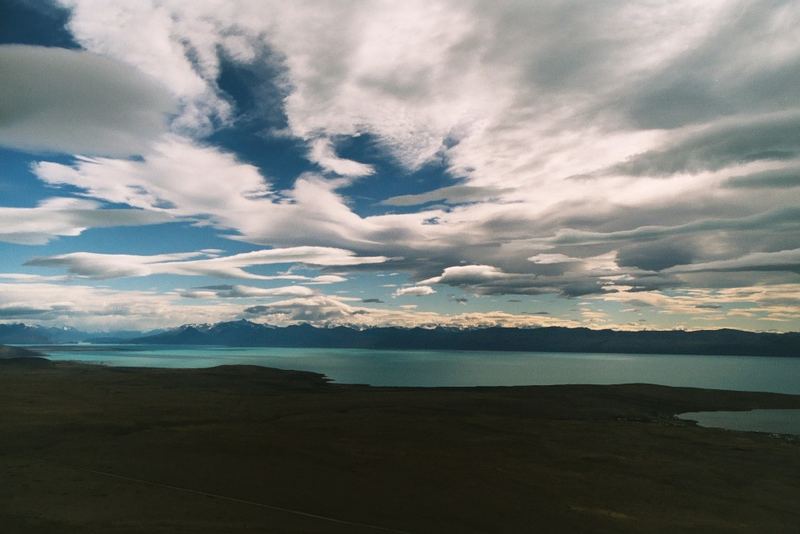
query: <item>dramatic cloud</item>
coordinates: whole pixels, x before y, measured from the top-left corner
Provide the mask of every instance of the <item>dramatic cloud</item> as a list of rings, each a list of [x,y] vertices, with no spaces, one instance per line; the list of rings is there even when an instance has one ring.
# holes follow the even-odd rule
[[[725,187],[736,188],[746,188],[750,189],[761,188],[787,188],[800,186],[800,166],[795,165],[790,167],[768,170],[747,175],[737,176],[730,177],[724,184]]]
[[[36,283],[20,284],[0,284],[0,320],[22,320],[45,324],[64,325],[91,330],[106,330],[124,328],[148,329],[170,327],[188,323],[208,323],[235,319],[243,315],[249,318],[281,325],[311,322],[318,324],[359,326],[422,326],[445,325],[457,327],[501,326],[530,326],[553,325],[575,326],[580,323],[567,319],[537,318],[498,311],[450,315],[401,309],[389,310],[356,306],[338,297],[319,295],[302,298],[292,298],[241,309],[234,299],[206,300],[186,306],[180,295],[162,294],[150,291],[128,291],[77,285],[63,285]]]
[[[53,186],[79,188],[86,195],[108,202],[123,204],[180,217],[190,217],[233,232],[229,237],[272,246],[284,244],[297,245],[332,245],[365,250],[383,248],[384,242],[413,235],[409,224],[420,224],[422,217],[376,217],[365,219],[356,214],[334,190],[338,184],[308,173],[299,177],[289,191],[274,191],[256,167],[241,162],[232,154],[213,147],[200,145],[187,138],[171,135],[159,139],[143,157],[131,159],[92,158],[80,157],[71,165],[43,161],[35,165],[33,171],[42,181]]]
[[[93,53],[52,48],[12,45],[0,46],[0,70],[3,74],[3,81],[0,85],[0,145],[37,151],[95,154],[139,154],[152,139],[166,129],[166,114],[174,109],[172,98],[164,87],[152,78],[124,64]]]
[[[208,3],[202,6],[204,10],[216,12],[217,17],[208,17],[206,12],[197,17],[190,17],[174,12],[175,7],[190,7],[186,5],[159,5],[149,2],[135,2],[110,5],[100,0],[78,1],[65,0],[62,4],[73,9],[69,27],[77,38],[88,50],[129,64],[141,72],[161,81],[181,104],[181,113],[177,121],[177,127],[191,131],[208,131],[217,123],[229,120],[231,111],[229,103],[222,97],[216,82],[220,72],[219,49],[235,60],[252,60],[255,52],[249,43],[233,34],[226,37],[221,35],[223,28],[214,18],[231,16],[233,12]]]
[[[690,317],[694,320],[717,321],[738,317],[755,318],[778,323],[796,321],[796,311],[800,305],[800,284],[773,284],[769,285],[718,289],[695,289],[682,294],[670,294],[656,291],[652,292],[632,293],[623,292],[604,294],[600,299],[611,302],[620,302],[641,307],[653,307],[663,314]]]
[[[453,204],[488,201],[496,198],[502,194],[511,192],[513,190],[498,190],[493,188],[469,186],[450,186],[431,191],[426,193],[410,195],[404,195],[388,198],[381,203],[388,206],[414,206],[424,204],[431,202],[444,202],[449,204]]]
[[[392,294],[396,297],[405,296],[424,296],[434,294],[436,291],[432,287],[428,286],[411,286],[413,287],[399,288]]]
[[[296,248],[263,250],[222,257],[210,257],[204,252],[197,252],[143,256],[79,252],[30,260],[27,265],[43,267],[65,267],[71,275],[99,279],[148,276],[156,274],[170,274],[188,276],[215,276],[223,278],[237,278],[259,280],[292,279],[323,283],[340,280],[328,278],[311,279],[295,275],[283,275],[267,276],[246,272],[244,268],[261,265],[302,264],[320,267],[335,266],[351,266],[385,262],[385,257],[360,257],[347,250],[322,247],[294,247]]]
[[[448,267],[438,276],[421,281],[420,284],[427,285],[442,284],[461,288],[472,293],[482,295],[519,294],[537,295],[547,293],[558,293],[570,297],[599,293],[609,289],[613,282],[625,273],[616,266],[614,254],[567,261],[546,261],[542,264],[545,270],[538,273],[509,273],[490,265],[469,265]],[[558,270],[550,270],[554,266]],[[553,259],[546,256],[547,260]]]
[[[216,286],[207,286],[181,291],[180,295],[187,298],[245,298],[268,297],[307,297],[315,294],[314,290],[306,287],[297,285],[273,288],[266,288],[238,285],[218,285]]]
[[[433,284],[440,283],[454,285],[472,285],[488,281],[501,279],[506,277],[507,275],[497,268],[489,265],[468,265],[464,266],[455,266],[446,268],[441,276],[436,277],[422,281],[423,284]]]
[[[238,316],[239,307],[219,303],[185,306],[180,303],[180,297],[149,291],[128,291],[79,285],[71,285],[40,283],[0,283],[0,319],[9,321],[44,322],[58,326],[62,325],[91,330],[125,329],[130,328],[151,329],[188,323],[209,322],[232,319]]]
[[[559,230],[552,242],[559,244],[588,244],[630,240],[641,240],[654,239],[678,235],[718,230],[747,230],[764,228],[768,227],[775,228],[785,227],[796,228],[800,222],[800,208],[791,207],[774,210],[759,214],[745,217],[721,219],[706,219],[674,226],[645,226],[632,229],[603,233],[565,229]]]
[[[738,258],[676,266],[669,268],[665,272],[685,273],[689,272],[710,271],[787,271],[800,274],[800,249],[773,252],[759,252],[748,254]]]
[[[134,209],[101,209],[97,202],[86,200],[66,198],[51,198],[40,202],[39,206],[32,208],[16,208],[0,207],[0,242],[5,242],[30,245],[42,245],[59,236],[76,236],[90,228],[105,228],[117,226],[137,226],[169,222],[173,220],[169,215]]]
[[[570,257],[566,255],[559,253],[547,254],[549,253],[542,253],[529,257],[528,260],[536,264],[546,265],[549,264],[555,264],[570,263],[580,261],[579,259]]]
[[[438,326],[446,326],[464,328],[471,328],[497,326],[515,327],[560,326],[574,326],[581,324],[573,320],[538,316],[534,317],[526,314],[512,314],[500,311],[448,315],[431,312],[416,311],[416,305],[404,305],[392,310],[371,308],[354,305],[339,298],[321,295],[308,298],[289,299],[277,302],[249,307],[243,311],[248,318],[281,325],[309,322],[331,326],[344,325],[360,327],[375,326],[427,327]]]
[[[216,215],[224,209],[233,210],[248,209],[256,199],[267,196],[269,192],[267,184],[255,167],[238,162],[234,156],[211,147],[195,145],[191,140],[175,136],[161,138],[141,159],[77,158],[74,166],[45,162],[37,163],[33,170],[40,179],[53,186],[68,186],[80,188],[88,195],[108,202],[121,203],[153,211],[169,212],[178,215]]]
[[[29,156],[36,182],[15,190],[7,207],[0,207],[0,241],[44,245],[55,236],[75,236],[37,254],[30,267],[58,267],[79,278],[109,280],[150,275],[207,276],[209,287],[171,290],[182,306],[235,303],[263,321],[450,323],[442,312],[509,300],[501,295],[530,295],[514,309],[545,310],[555,319],[565,308],[583,325],[691,326],[690,319],[709,326],[800,328],[800,319],[785,321],[793,302],[766,314],[705,301],[670,309],[668,301],[692,300],[694,294],[754,287],[799,286],[796,251],[800,250],[800,4],[791,0],[679,0],[661,4],[612,0],[606,2],[500,2],[412,0],[400,3],[230,0],[143,0],[110,4],[102,0],[59,0],[70,13],[67,29],[84,51],[0,46],[0,67],[16,74],[0,86],[0,144],[32,150],[74,151],[75,156]],[[127,242],[95,241],[84,229],[181,221],[163,246],[146,248],[118,231]],[[343,282],[345,274],[360,292],[356,302],[315,292],[321,285]],[[227,285],[225,279],[285,280],[303,285],[280,288]],[[256,266],[304,264],[324,272],[265,274]],[[19,176],[17,161],[0,191],[34,177]],[[448,300],[446,286],[481,298]],[[173,253],[204,248],[197,240],[210,239],[218,252]],[[390,270],[401,277],[380,285],[374,275]],[[36,302],[13,304],[19,311],[47,309]],[[459,319],[459,324],[491,324],[489,317]],[[391,297],[440,294],[413,302]],[[262,250],[238,255],[244,242]],[[385,311],[354,305],[385,302]],[[187,249],[168,244],[187,236]],[[495,315],[509,324],[533,324]]]
[[[320,138],[312,141],[309,158],[324,169],[336,174],[344,176],[356,177],[365,176],[373,173],[374,169],[368,165],[345,159],[336,156],[331,141],[325,138]]]
[[[614,170],[621,173],[636,175],[665,176],[680,173],[698,173],[704,171],[714,171],[731,166],[757,161],[790,160],[800,157],[800,111],[787,113],[783,112],[743,119],[732,119],[686,135],[673,142],[670,146],[635,156],[627,162],[618,166]]]
[[[337,298],[321,295],[311,297],[288,299],[268,304],[250,307],[244,311],[249,315],[269,315],[276,322],[284,323],[291,322],[301,322],[324,323],[332,320],[339,321],[359,315],[360,311]]]

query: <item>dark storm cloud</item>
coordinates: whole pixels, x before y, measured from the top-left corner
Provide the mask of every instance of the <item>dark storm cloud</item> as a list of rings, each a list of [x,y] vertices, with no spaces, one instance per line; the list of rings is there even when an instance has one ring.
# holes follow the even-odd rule
[[[602,233],[567,229],[559,232],[551,242],[561,244],[576,244],[599,243],[630,240],[649,240],[678,235],[720,230],[735,231],[753,230],[770,228],[774,230],[783,227],[796,227],[800,222],[800,208],[788,207],[773,210],[755,215],[745,217],[701,220],[674,226],[644,226],[628,230],[624,230]]]
[[[617,264],[623,267],[634,267],[651,271],[657,271],[677,265],[691,263],[697,254],[695,244],[690,242],[662,241],[657,242],[634,244],[621,248],[617,255]]]
[[[564,296],[570,297],[601,293],[609,283],[596,276],[588,276],[583,273],[549,277],[526,273],[509,273],[488,265],[466,265],[446,268],[441,275],[421,282],[421,284],[442,284],[460,288],[464,291],[480,295],[536,295],[550,293],[559,293]]]
[[[769,271],[783,271],[795,273],[800,273],[800,249],[769,252],[753,252],[736,258],[683,265],[669,268],[666,272],[679,273],[702,272]]]
[[[775,169],[746,175],[734,176],[730,177],[724,184],[724,187],[731,188],[753,189],[760,188],[771,188],[778,189],[796,187],[800,186],[800,166],[785,167],[787,168]]]
[[[768,0],[759,2],[730,2],[732,9],[720,15],[714,27],[697,46],[688,49],[669,64],[634,85],[619,104],[636,126],[647,129],[675,128],[687,125],[707,123],[722,117],[745,113],[760,113],[786,109],[797,105],[800,100],[800,55],[786,54],[778,61],[762,61],[764,52],[770,49],[777,50],[786,45],[786,35],[780,30],[796,27],[797,15],[790,10],[797,5],[793,0]],[[737,64],[741,68],[730,68]]]
[[[800,112],[792,111],[758,116],[754,118],[727,120],[684,136],[667,147],[637,155],[627,161],[612,168],[611,173],[639,176],[670,176],[677,173],[697,173],[705,171],[715,171],[729,166],[759,161],[775,161],[795,159],[800,155]]]
[[[672,274],[640,274],[633,276],[625,283],[630,286],[629,292],[661,291],[662,290],[678,288],[689,285]]]
[[[576,297],[595,294],[599,294],[607,292],[605,288],[607,284],[605,284],[599,280],[585,279],[567,283],[561,287],[561,294],[568,297]]]

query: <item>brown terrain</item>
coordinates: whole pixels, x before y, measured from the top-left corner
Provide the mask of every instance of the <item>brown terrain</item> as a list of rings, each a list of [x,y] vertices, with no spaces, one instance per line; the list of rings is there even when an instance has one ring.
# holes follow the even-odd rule
[[[0,362],[0,530],[5,533],[355,533],[688,532],[798,532],[800,514],[800,442],[787,437],[701,428],[673,417],[687,411],[800,407],[800,396],[674,388],[638,384],[614,386],[555,386],[419,389],[329,384],[321,375],[242,366],[195,370],[169,370],[116,368],[17,359]]]

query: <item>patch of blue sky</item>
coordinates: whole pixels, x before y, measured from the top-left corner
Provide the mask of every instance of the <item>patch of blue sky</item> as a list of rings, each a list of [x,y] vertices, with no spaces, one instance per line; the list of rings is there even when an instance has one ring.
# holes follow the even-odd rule
[[[105,254],[122,254],[147,255],[189,252],[211,249],[223,250],[225,256],[259,249],[263,247],[219,237],[216,229],[209,227],[196,227],[187,222],[143,226],[98,228],[85,230],[80,236],[57,237],[45,245],[20,245],[0,242],[0,272],[8,272],[43,275],[63,275],[63,269],[25,266],[25,262],[37,257],[61,255],[78,251]],[[106,281],[120,287],[143,287],[139,279],[135,282]],[[186,280],[186,284],[195,284],[198,277],[171,277],[173,283],[178,279]],[[163,285],[167,290],[170,285]],[[145,277],[151,280],[155,277]]]
[[[403,207],[381,205],[381,201],[395,196],[417,194],[452,185],[458,181],[448,174],[445,162],[440,158],[434,159],[418,169],[410,171],[394,158],[375,136],[368,134],[363,134],[358,136],[340,139],[336,144],[337,153],[340,157],[372,165],[375,170],[374,174],[355,180],[341,192],[353,201],[353,206],[356,212],[363,216],[378,215],[388,213],[411,213],[419,210],[419,206]]]
[[[264,51],[269,68],[258,71],[223,58],[218,84],[234,106],[236,118],[234,126],[220,129],[206,140],[236,154],[241,161],[255,165],[270,182],[275,190],[290,189],[296,178],[305,172],[323,172],[321,168],[308,160],[308,144],[287,134],[288,121],[283,109],[283,100],[287,93],[281,81],[284,75],[277,61],[270,61],[268,51]],[[415,170],[406,169],[377,137],[366,132],[358,135],[337,137],[333,140],[336,153],[339,157],[371,165],[375,170],[374,174],[355,179],[340,192],[348,198],[354,211],[364,217],[378,214],[411,212],[416,211],[414,207],[391,207],[380,204],[382,200],[395,196],[422,193],[457,183],[448,173],[445,163],[440,157]]]
[[[71,156],[48,154],[37,155],[6,148],[0,148],[0,207],[33,207],[46,198],[56,196],[71,196],[69,192],[78,192],[73,188],[55,188],[39,180],[31,171],[31,166],[38,161],[44,160],[58,163],[69,164],[74,160]]]
[[[88,229],[78,236],[57,238],[38,249],[49,254],[63,254],[77,250],[107,254],[141,254],[146,255],[198,251],[208,249],[221,249],[227,255],[265,248],[251,244],[219,237],[220,230],[207,226],[195,226],[188,221],[140,226],[126,226]]]
[[[275,191],[290,189],[299,175],[313,169],[306,156],[308,150],[304,141],[286,135],[288,124],[282,103],[286,94],[279,81],[281,75],[280,68],[276,66],[257,71],[222,57],[218,85],[234,107],[235,120],[231,126],[221,128],[210,135],[205,141],[235,154],[240,161],[256,166]],[[267,61],[264,65],[277,65],[277,62]]]
[[[78,44],[66,28],[66,24],[69,18],[68,10],[46,0],[4,0],[0,5],[0,44],[21,44],[45,46],[53,46],[65,48],[79,48]]]

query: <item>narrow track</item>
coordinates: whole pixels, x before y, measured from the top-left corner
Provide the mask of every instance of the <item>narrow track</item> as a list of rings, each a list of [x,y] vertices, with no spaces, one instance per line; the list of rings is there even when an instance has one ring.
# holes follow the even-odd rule
[[[231,502],[252,506],[293,515],[338,524],[398,534],[411,534],[410,532],[367,523],[356,522],[302,511],[223,495],[157,482],[120,475],[108,472],[86,469],[76,469],[81,471],[114,479],[196,495]]]

